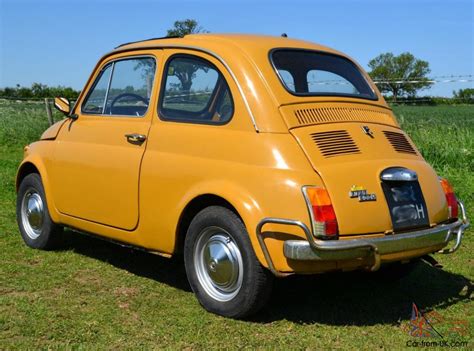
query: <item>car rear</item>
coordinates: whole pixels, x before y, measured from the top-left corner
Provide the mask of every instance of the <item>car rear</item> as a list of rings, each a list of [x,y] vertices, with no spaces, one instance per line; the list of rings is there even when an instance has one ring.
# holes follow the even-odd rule
[[[376,269],[384,257],[388,260],[404,258],[403,252],[411,252],[411,256],[437,251],[447,245],[450,240],[456,238],[455,250],[459,245],[464,231],[469,225],[464,212],[447,181],[439,178],[433,169],[424,159],[410,138],[399,126],[390,109],[366,74],[346,56],[314,50],[291,48],[279,48],[270,51],[270,62],[286,93],[294,98],[291,103],[281,103],[279,110],[289,132],[300,146],[314,170],[323,181],[323,186],[306,185],[302,187],[302,195],[306,201],[311,220],[312,228],[307,228],[298,221],[279,223],[299,226],[306,234],[307,242],[289,241],[285,243],[285,256],[290,259],[311,260],[329,260],[352,259],[374,256],[372,267]],[[282,219],[266,218],[260,224],[277,223]]]

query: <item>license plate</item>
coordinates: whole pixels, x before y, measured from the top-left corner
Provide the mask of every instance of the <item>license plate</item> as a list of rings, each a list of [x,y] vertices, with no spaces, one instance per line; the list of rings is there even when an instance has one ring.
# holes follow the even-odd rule
[[[390,212],[394,232],[419,227],[425,227],[429,226],[429,221],[427,209],[419,183],[416,181],[412,181],[408,182],[382,182],[382,186]]]

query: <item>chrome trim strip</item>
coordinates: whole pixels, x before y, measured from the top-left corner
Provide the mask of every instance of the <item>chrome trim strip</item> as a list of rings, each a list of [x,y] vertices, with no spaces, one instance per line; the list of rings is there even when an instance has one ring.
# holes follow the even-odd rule
[[[246,108],[256,132],[260,132],[260,131],[257,125],[256,120],[245,95],[243,89],[240,84],[235,75],[227,63],[223,59],[222,57],[210,50],[195,46],[177,45],[152,45],[148,46],[142,46],[127,48],[120,48],[111,52],[103,57],[101,60],[110,55],[122,52],[141,50],[160,49],[165,49],[169,48],[174,49],[184,49],[193,50],[201,52],[208,54],[212,56],[220,62],[226,69],[231,76],[238,88],[244,102]]]
[[[417,174],[415,171],[402,167],[391,167],[382,171],[380,178],[383,181],[416,181],[418,178]]]
[[[104,100],[104,105],[102,111],[102,115],[105,115],[105,111],[107,103],[109,93],[111,85],[113,75],[115,66],[115,61],[113,61],[108,83],[107,86],[107,88]],[[81,114],[82,112],[82,105],[81,107]]]
[[[312,230],[313,236],[315,232],[315,221],[314,214],[312,209],[312,205],[307,193],[307,188],[314,188],[317,186],[305,185],[307,186],[303,186],[302,189],[303,197],[304,197],[307,208],[311,223]]]

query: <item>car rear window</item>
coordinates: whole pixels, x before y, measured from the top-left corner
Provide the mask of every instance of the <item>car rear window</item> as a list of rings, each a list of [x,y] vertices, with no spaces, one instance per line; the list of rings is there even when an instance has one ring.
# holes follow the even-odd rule
[[[277,74],[287,91],[294,95],[301,96],[344,96],[375,100],[378,98],[356,65],[348,59],[337,55],[313,51],[288,49],[279,49],[271,52],[270,57]]]

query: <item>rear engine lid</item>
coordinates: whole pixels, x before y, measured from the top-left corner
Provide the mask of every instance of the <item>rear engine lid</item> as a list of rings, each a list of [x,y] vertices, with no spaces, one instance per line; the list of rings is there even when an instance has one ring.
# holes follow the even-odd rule
[[[389,207],[382,186],[381,175],[384,170],[393,167],[402,167],[416,172],[426,206],[429,225],[443,221],[447,216],[446,201],[436,173],[424,160],[408,136],[397,127],[388,125],[391,119],[387,118],[385,123],[373,123],[349,122],[325,123],[290,129],[290,133],[296,138],[316,172],[320,175],[331,198],[338,222],[340,235],[349,235],[390,232],[394,229]]]

